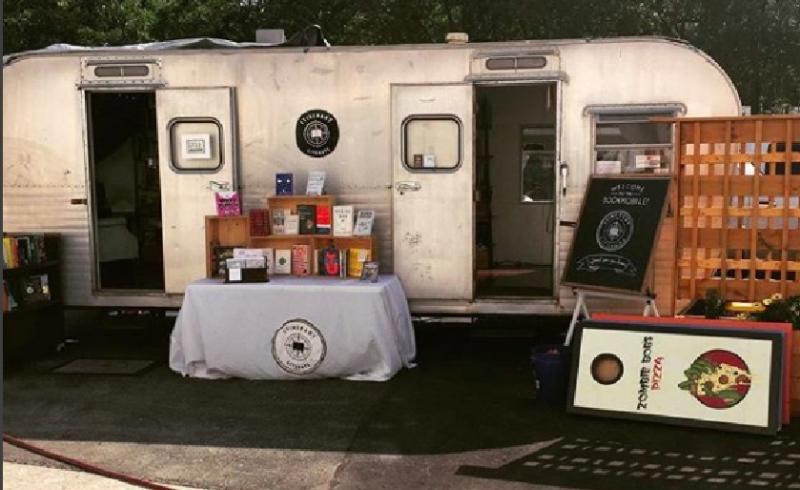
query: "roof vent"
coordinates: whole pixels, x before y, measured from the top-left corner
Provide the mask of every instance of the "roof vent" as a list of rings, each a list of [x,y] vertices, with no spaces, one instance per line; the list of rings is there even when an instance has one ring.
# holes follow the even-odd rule
[[[283,44],[286,40],[285,33],[283,29],[256,29],[256,42],[260,43],[273,44]]]
[[[451,32],[446,34],[446,43],[451,44],[463,44],[468,42],[469,38],[467,33],[463,32]]]

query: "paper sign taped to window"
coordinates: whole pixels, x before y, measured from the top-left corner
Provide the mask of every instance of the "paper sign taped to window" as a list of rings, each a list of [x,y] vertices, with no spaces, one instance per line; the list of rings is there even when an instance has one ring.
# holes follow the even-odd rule
[[[596,161],[596,174],[620,174],[622,168],[621,161]]]
[[[661,166],[661,155],[635,155],[635,165],[637,169],[641,169],[658,168]]]

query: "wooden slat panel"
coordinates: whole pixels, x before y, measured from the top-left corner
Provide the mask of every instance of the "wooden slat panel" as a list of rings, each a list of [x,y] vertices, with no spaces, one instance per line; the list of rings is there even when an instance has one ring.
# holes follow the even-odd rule
[[[800,161],[800,152],[778,153],[771,152],[762,154],[760,158],[760,162],[776,162],[795,161]],[[704,164],[722,164],[725,160],[724,156],[719,154],[703,154],[699,156],[699,163]],[[732,155],[729,161],[730,164],[741,163],[748,163],[756,161],[755,154],[743,153],[737,153]],[[680,160],[680,165],[691,165],[695,163],[694,159],[694,155],[684,155]]]
[[[751,300],[749,294],[749,280],[729,280],[726,281],[727,299],[735,301],[747,301]],[[780,292],[780,281],[757,281],[756,284],[755,298],[758,300],[763,299]],[[717,279],[703,279],[696,281],[696,287],[703,291],[710,289],[715,289],[720,290],[721,286],[721,280]],[[679,281],[678,298],[687,298],[689,293],[689,279],[682,279]],[[800,282],[795,282],[787,284],[787,296],[800,295]]]
[[[800,175],[790,174],[790,162],[800,162],[800,153],[791,145],[800,141],[800,116],[749,116],[745,117],[694,118],[675,118],[675,152],[677,187],[674,278],[675,304],[702,296],[709,287],[727,291],[725,295],[728,299],[758,300],[778,291],[785,295],[800,294],[800,264],[797,253],[800,249],[800,231],[796,228],[800,213],[798,206],[789,204],[800,195]],[[727,279],[711,278],[713,274],[731,276]],[[785,151],[777,152],[779,144]],[[767,229],[758,228],[766,223]]]
[[[760,181],[761,195],[770,196],[783,195],[786,185],[791,195],[800,195],[800,175],[792,175],[787,173],[786,175],[775,175],[761,176]],[[724,195],[724,175],[699,175],[699,195]],[[752,195],[753,178],[749,176],[737,175],[730,175],[730,196],[747,196]],[[680,185],[690,188],[694,179],[693,175],[683,175],[680,180]]]
[[[773,230],[763,229],[759,231],[758,240],[760,246],[777,250],[781,250],[782,246],[782,237],[785,231],[787,238],[785,248],[787,251],[792,250],[800,250],[800,230]],[[709,249],[724,248],[722,236],[725,230],[720,228],[714,229],[704,229],[699,231],[699,241],[704,247]],[[743,229],[727,229],[728,239],[727,249],[743,249],[749,247],[749,230]],[[679,231],[678,244],[679,247],[685,247],[691,245],[691,229],[684,228]]]
[[[781,260],[783,265],[781,269],[781,294],[786,298],[787,290],[787,272],[789,232],[788,225],[789,221],[790,191],[790,185],[791,163],[788,167],[784,169],[784,183],[783,206],[784,210],[781,243]],[[785,161],[790,163],[793,159],[792,155],[792,129],[793,121],[789,119],[785,121],[785,153],[786,151]]]
[[[693,205],[692,210],[692,238],[691,242],[692,246],[690,250],[691,269],[692,273],[690,277],[690,297],[695,298],[697,293],[695,281],[696,275],[695,273],[697,256],[699,225],[698,219],[699,215],[699,169],[698,165],[700,156],[700,134],[701,122],[695,122],[693,126],[693,146],[694,160],[692,184]]]
[[[785,212],[790,217],[800,217],[800,208],[790,208],[784,212],[784,208],[770,208],[764,207],[756,208],[744,207],[746,208],[729,207],[727,212],[729,217],[748,217],[752,218],[753,216],[765,218],[778,218],[783,217]],[[722,217],[722,208],[707,208],[683,207],[680,211],[681,216],[694,215],[696,211],[700,217]]]
[[[768,271],[780,271],[785,264],[787,270],[792,271],[800,271],[800,262],[773,260],[770,261],[757,259],[755,261],[757,270]],[[697,259],[697,267],[702,269],[717,270],[721,270],[722,260],[719,258],[706,258],[702,259]],[[737,269],[742,270],[747,270],[750,268],[751,260],[747,259],[746,260],[726,259],[727,268],[731,270]],[[690,261],[686,259],[680,259],[678,262],[681,267],[690,267]]]

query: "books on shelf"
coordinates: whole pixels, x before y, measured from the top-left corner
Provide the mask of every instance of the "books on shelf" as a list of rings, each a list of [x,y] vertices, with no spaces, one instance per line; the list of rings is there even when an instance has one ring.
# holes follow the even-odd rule
[[[291,272],[292,253],[291,249],[275,249],[275,274],[290,274]]]
[[[292,173],[276,173],[276,195],[294,195],[294,185],[293,187],[294,179]]]
[[[7,268],[12,268],[43,263],[48,260],[45,245],[45,238],[43,234],[31,234],[22,236],[3,236],[3,262]]]
[[[331,234],[331,211],[330,206],[321,204],[316,206],[316,234]]]
[[[218,216],[237,216],[241,214],[241,207],[238,191],[217,191],[215,194],[215,198],[217,213]]]
[[[271,217],[271,226],[273,234],[278,235],[286,234],[285,227],[285,217],[289,214],[288,210],[280,208],[270,209]]]
[[[353,235],[358,236],[371,236],[375,214],[374,210],[359,210],[357,214],[355,226],[353,231]]]
[[[306,195],[313,196],[320,196],[324,194],[324,186],[326,174],[325,171],[309,171],[308,177]]]
[[[356,248],[352,248],[347,251],[348,255],[347,266],[348,264],[347,273],[348,277],[361,278],[364,263],[371,260],[371,249]]]
[[[338,205],[333,207],[333,219],[333,236],[352,236],[353,232],[353,225],[354,207],[351,205]]]
[[[299,215],[295,214],[288,214],[284,217],[285,233],[287,235],[298,235],[300,230],[299,226],[300,222]]]
[[[297,244],[292,246],[291,253],[292,251],[292,259],[291,270],[293,275],[298,276],[302,276],[309,275],[310,272],[309,267],[309,260],[310,250],[308,245]]]
[[[299,234],[316,234],[316,206],[311,204],[297,204],[297,210],[299,218]]]
[[[264,236],[268,235],[268,217],[266,209],[251,209],[249,212],[250,234],[252,236]]]
[[[24,278],[22,286],[23,294],[24,303],[35,303],[49,301],[51,298],[49,284],[48,274],[38,274],[30,275]]]
[[[319,260],[319,275],[326,276],[331,276],[335,277],[340,275],[340,254],[338,249],[331,245],[328,247],[321,250]]]
[[[212,277],[225,277],[227,268],[227,260],[234,258],[234,250],[242,247],[234,246],[214,246],[212,253]]]

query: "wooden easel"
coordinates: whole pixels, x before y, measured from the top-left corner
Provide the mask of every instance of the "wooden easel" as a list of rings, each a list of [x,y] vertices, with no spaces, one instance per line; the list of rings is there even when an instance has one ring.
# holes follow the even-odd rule
[[[639,300],[644,301],[643,316],[660,316],[655,301],[655,295],[649,292],[639,295],[635,293],[612,292],[602,291],[588,290],[577,288],[573,288],[573,293],[577,299],[565,340],[564,346],[568,346],[571,342],[575,327],[582,314],[584,318],[591,318],[586,303],[586,296],[591,296],[601,298],[616,299],[628,301],[634,301]]]

